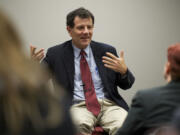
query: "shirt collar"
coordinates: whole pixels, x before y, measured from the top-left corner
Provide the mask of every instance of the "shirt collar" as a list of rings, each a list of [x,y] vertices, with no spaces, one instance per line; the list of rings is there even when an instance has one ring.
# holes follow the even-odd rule
[[[77,59],[80,55],[80,53],[81,49],[77,48],[74,44],[72,44],[74,52],[75,59],[76,57]],[[90,54],[89,49],[90,51],[90,46],[89,45],[84,49],[83,50],[85,51],[86,55],[86,57],[89,57]]]

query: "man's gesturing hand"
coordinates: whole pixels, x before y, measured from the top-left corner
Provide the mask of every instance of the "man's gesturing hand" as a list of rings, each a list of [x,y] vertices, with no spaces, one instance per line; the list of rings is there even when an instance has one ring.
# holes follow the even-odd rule
[[[44,49],[40,49],[39,51],[35,52],[37,48],[37,47],[30,45],[30,51],[31,59],[34,60],[39,61],[39,63],[44,56]]]
[[[102,59],[104,60],[102,60],[104,64],[104,66],[113,70],[116,72],[120,72],[122,75],[126,73],[127,71],[127,67],[124,60],[124,52],[122,51],[120,52],[120,56],[119,58],[117,57],[113,54],[109,52],[106,53],[107,56],[103,56]]]

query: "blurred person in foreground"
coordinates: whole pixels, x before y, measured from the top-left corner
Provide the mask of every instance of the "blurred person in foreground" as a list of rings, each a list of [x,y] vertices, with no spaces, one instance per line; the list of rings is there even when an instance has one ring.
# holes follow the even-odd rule
[[[25,55],[23,51],[22,44],[18,35],[16,31],[11,23],[1,10],[0,13],[0,75],[0,135],[73,135],[75,132],[68,110],[68,106],[69,102],[66,98],[67,97],[63,89],[59,87],[58,91],[50,88],[47,83],[48,73],[44,69],[39,66],[39,64],[28,59]],[[58,96],[61,95],[61,98]]]
[[[137,93],[132,101],[132,104],[127,117],[125,121],[122,126],[117,133],[117,135],[142,135],[146,133],[144,132],[153,132],[154,129],[156,129],[162,125],[167,124],[171,121],[172,116],[174,112],[180,104],[180,43],[176,43],[176,44],[169,46],[168,50],[167,51],[167,62],[165,65],[164,72],[164,76],[166,80],[168,83],[167,85],[154,88],[141,91],[137,92]]]

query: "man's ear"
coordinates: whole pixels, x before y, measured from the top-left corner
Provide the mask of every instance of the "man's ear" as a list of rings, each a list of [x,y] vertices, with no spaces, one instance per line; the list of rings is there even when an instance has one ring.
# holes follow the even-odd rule
[[[66,28],[69,34],[70,36],[71,34],[71,30],[70,26],[67,26]]]
[[[170,63],[168,61],[166,64],[166,71],[164,71],[168,74],[170,74]]]
[[[167,82],[170,82],[171,80],[171,72],[170,74],[171,70],[171,67],[169,62],[168,61],[165,65],[164,70],[164,77]]]

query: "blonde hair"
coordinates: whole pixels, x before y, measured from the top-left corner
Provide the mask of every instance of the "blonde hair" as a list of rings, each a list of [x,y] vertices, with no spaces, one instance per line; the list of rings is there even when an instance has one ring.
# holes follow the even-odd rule
[[[47,71],[40,67],[38,63],[32,61],[25,55],[22,47],[22,43],[16,31],[11,23],[5,15],[0,10],[0,71],[0,110],[2,114],[2,119],[4,120],[6,128],[13,134],[18,134],[21,130],[26,119],[32,124],[33,128],[37,129],[42,129],[48,127],[56,126],[60,121],[62,117],[61,110],[59,103],[59,96],[61,93],[61,97],[64,93],[61,91],[57,91],[51,90],[47,83],[49,76]],[[43,107],[40,106],[45,105],[45,110],[48,114],[46,116],[42,116],[41,112]]]

